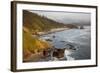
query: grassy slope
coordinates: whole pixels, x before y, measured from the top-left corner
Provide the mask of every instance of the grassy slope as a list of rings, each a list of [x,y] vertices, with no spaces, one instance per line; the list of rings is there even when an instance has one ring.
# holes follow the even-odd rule
[[[65,25],[61,23],[59,23],[57,22],[47,18],[43,16],[40,16],[35,13],[30,12],[25,10],[23,10],[23,22],[25,27],[29,28],[31,32],[44,31],[48,31],[53,28],[57,28],[62,27]]]
[[[49,44],[46,42],[42,40],[41,40],[37,37],[31,37],[33,36],[29,33],[24,31],[23,34],[23,38],[24,36],[23,40],[24,44],[23,43],[23,48],[26,49],[31,50],[29,51],[35,50],[39,50],[47,48],[49,48]]]
[[[42,40],[41,40],[37,37],[33,37],[30,32],[29,32],[27,28],[23,28],[23,47],[24,49],[23,50],[24,58],[26,58],[32,54],[33,53],[37,53],[38,51],[42,51],[43,49],[47,49],[51,47],[52,46],[48,43]]]

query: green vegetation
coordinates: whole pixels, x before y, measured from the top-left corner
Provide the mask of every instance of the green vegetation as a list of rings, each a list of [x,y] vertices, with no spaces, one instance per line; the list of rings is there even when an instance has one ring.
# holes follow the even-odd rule
[[[33,53],[32,54],[36,53],[45,49],[48,49],[52,46],[50,44],[45,41],[41,40],[37,37],[36,36],[32,36],[32,35],[30,32],[29,33],[27,28],[23,28],[23,46],[24,50],[23,48],[24,52],[24,57],[27,57],[27,54]]]
[[[23,41],[24,42],[23,47],[25,49],[27,49],[32,52],[36,52],[38,50],[41,50],[46,48],[50,48],[49,44],[46,42],[42,40],[41,40],[37,37],[32,37],[32,35],[31,34],[24,31],[23,34],[23,38],[24,36]],[[35,49],[36,51],[34,51]]]
[[[43,31],[48,31],[53,28],[65,27],[64,26],[64,24],[60,23],[57,22],[47,18],[43,16],[37,15],[39,14],[34,13],[24,10],[23,11],[23,22],[25,27],[29,28],[30,32],[34,32]]]

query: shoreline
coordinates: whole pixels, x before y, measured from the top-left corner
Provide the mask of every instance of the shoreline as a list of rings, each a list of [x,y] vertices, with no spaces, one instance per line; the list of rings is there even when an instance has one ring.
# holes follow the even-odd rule
[[[57,28],[55,29],[51,29],[50,31],[44,32],[39,32],[37,33],[39,36],[49,34],[61,31],[68,30],[70,28]]]

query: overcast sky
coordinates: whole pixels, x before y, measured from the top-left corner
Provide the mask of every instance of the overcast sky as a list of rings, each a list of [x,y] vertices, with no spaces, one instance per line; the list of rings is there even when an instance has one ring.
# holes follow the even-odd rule
[[[90,18],[91,14],[89,13],[83,13],[69,12],[61,12],[47,11],[31,11],[29,12],[33,12],[38,14],[49,18],[62,23],[69,24],[77,24],[86,25],[90,25],[91,16]]]

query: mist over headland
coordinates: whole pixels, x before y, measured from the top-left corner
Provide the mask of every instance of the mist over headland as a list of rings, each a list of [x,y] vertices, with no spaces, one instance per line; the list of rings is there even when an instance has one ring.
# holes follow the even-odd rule
[[[57,11],[59,12],[51,11],[29,11],[31,12],[39,14],[39,15],[44,16],[51,19],[56,21],[59,22],[66,24],[71,24],[84,25],[90,25],[91,18],[91,14],[89,13],[73,12],[61,12]]]

